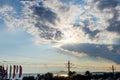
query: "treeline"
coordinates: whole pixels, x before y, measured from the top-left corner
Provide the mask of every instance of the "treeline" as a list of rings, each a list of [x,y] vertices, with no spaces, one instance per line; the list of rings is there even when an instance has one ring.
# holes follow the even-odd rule
[[[24,77],[23,78],[22,80],[120,80],[120,73],[114,73],[116,74],[110,73],[96,74],[95,73],[93,74],[88,71],[86,71],[84,75],[78,74],[74,72],[69,76],[68,77],[60,76],[53,76],[53,73],[49,73],[49,72],[45,74],[40,75],[39,73],[36,77],[32,76]]]

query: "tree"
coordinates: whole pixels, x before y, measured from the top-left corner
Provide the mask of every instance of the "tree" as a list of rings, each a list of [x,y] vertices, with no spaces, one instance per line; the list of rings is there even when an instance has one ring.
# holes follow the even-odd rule
[[[77,73],[74,71],[70,71],[69,74],[71,76],[75,75]]]
[[[86,71],[85,74],[87,76],[91,76],[91,75],[90,71]]]
[[[50,80],[52,80],[53,77],[53,73],[47,72],[49,73],[47,73],[43,76],[45,76],[45,79]]]

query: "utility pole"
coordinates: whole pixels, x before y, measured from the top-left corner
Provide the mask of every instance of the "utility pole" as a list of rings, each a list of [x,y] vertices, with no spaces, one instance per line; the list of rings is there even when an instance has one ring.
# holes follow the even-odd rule
[[[71,64],[69,60],[68,62],[68,77],[70,77],[70,71],[71,65],[70,67]]]
[[[68,61],[67,67],[68,69],[68,80],[70,80],[71,72],[71,64],[69,60]]]
[[[113,78],[115,78],[115,68],[113,64],[112,67]]]
[[[112,71],[114,75],[114,73],[115,69],[113,64],[112,67]]]

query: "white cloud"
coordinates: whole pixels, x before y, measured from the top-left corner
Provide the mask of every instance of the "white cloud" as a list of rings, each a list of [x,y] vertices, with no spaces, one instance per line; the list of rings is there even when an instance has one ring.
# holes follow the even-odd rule
[[[115,43],[114,40],[115,39],[119,39],[120,37],[119,35],[118,37],[118,34],[114,32],[103,31],[99,33],[95,36],[97,41],[102,44],[119,44],[120,43]]]
[[[6,25],[11,28],[15,28],[22,27],[26,29],[28,33],[29,33],[35,37],[37,41],[35,42],[39,43],[48,42],[46,43],[53,42],[59,42],[63,41],[65,44],[68,39],[69,42],[76,43],[103,43],[110,44],[108,43],[114,44],[113,39],[116,38],[120,38],[116,33],[106,31],[106,30],[110,24],[108,21],[109,19],[113,18],[114,14],[110,8],[106,8],[102,11],[101,12],[98,8],[98,4],[99,6],[100,2],[93,3],[92,0],[90,1],[86,1],[87,3],[87,5],[81,6],[82,5],[77,5],[70,3],[63,3],[58,0],[52,1],[50,0],[43,2],[43,5],[39,5],[39,2],[42,2],[42,0],[36,0],[32,1],[22,1],[22,5],[23,3],[24,5],[22,12],[21,12],[23,17],[17,18],[17,11],[16,13],[12,6],[8,6],[6,5],[1,8],[0,9],[0,13],[2,16],[1,18],[4,20]],[[53,12],[55,13],[59,20],[55,19],[55,21],[54,19],[55,25],[50,22],[46,21],[43,21],[39,19],[39,15],[36,15],[34,9],[34,7],[40,7],[41,6],[45,7],[43,8],[48,8]],[[36,27],[36,23],[37,24],[43,28],[44,28],[44,26],[48,26],[49,29],[53,29],[54,31],[58,30],[62,33],[63,33],[61,38],[60,40],[56,40],[55,36],[55,32],[51,31],[49,32],[48,30],[44,31],[40,29],[38,28],[40,27]],[[47,33],[46,31],[50,34],[54,35],[52,39],[52,37],[49,39],[43,38],[47,36],[48,35],[41,36],[39,35],[43,33]],[[96,30],[99,30],[99,32],[95,34],[96,36],[91,39],[93,40],[89,39],[89,34],[94,33],[92,32]],[[85,27],[90,31],[88,32],[86,32],[86,33],[81,29]],[[80,27],[76,28],[73,26],[76,22],[79,26]],[[119,11],[120,7],[119,9],[120,6],[119,5],[114,8]],[[85,21],[87,20],[87,26],[85,22]],[[104,39],[102,38],[107,37]],[[33,6],[33,9],[30,8],[32,8]],[[119,21],[119,16],[118,19]],[[43,26],[44,23],[45,25]],[[41,13],[40,15],[42,15]]]
[[[59,0],[53,0],[55,1],[49,0],[44,1],[42,0],[35,0],[31,1],[22,1],[21,4],[23,4],[21,15],[18,15],[17,13],[12,6],[8,6],[6,5],[0,8],[0,19],[2,19],[7,26],[8,27],[14,29],[23,28],[30,34],[35,37],[35,44],[43,44],[56,43],[55,47],[56,47],[64,51],[70,52],[75,55],[78,56],[84,56],[88,55],[84,52],[86,51],[82,52],[76,51],[75,49],[69,50],[64,48],[60,48],[64,45],[71,44],[80,44],[85,43],[92,44],[112,44],[110,45],[119,44],[115,42],[115,38],[116,39],[120,40],[119,31],[116,33],[115,31],[113,32],[108,29],[109,28],[110,28],[112,24],[111,25],[110,20],[114,20],[119,22],[120,18],[120,14],[119,16],[120,10],[120,5],[115,6],[117,7],[109,8],[105,8],[102,10],[101,10],[98,8],[100,4],[101,4],[99,0],[95,1],[97,2],[92,2],[95,0],[85,0],[87,4],[83,5],[76,5],[71,2],[69,3],[63,3]],[[112,51],[113,50],[113,46],[109,46],[105,49]],[[116,59],[111,57],[109,58],[107,56],[104,58],[112,59],[114,60],[112,61],[117,61]],[[98,57],[105,57],[98,54],[92,54]],[[120,50],[116,50],[116,53],[120,53]],[[98,45],[97,48],[99,51],[99,48],[103,49]],[[116,17],[114,12],[118,13],[117,14],[117,19]],[[38,4],[41,2],[43,5]],[[89,48],[91,48],[90,45]]]
[[[24,1],[20,2],[24,5],[22,8],[21,17],[17,18],[17,13],[14,9],[13,7],[9,6],[6,5],[1,8],[0,9],[0,15],[2,15],[0,18],[2,18],[7,26],[14,29],[14,28],[18,28],[21,27],[27,29],[25,30],[36,38],[36,43],[42,43],[59,42],[59,43],[63,42],[63,44],[72,43],[86,43],[109,44],[114,44],[114,40],[112,39],[119,38],[120,38],[117,33],[113,32],[106,31],[106,30],[110,25],[111,24],[107,21],[114,17],[114,14],[112,9],[110,8],[106,8],[102,11],[98,9],[98,5],[102,4],[98,1],[97,1],[93,3],[93,0],[86,0],[87,5],[76,5],[71,2],[69,3],[63,3],[58,0],[51,1],[51,0],[44,1],[40,0],[35,0],[33,1]],[[50,11],[53,16],[49,18],[54,18],[52,19],[48,19],[48,21],[44,18],[47,18],[42,14],[35,13],[35,7],[41,8],[44,9],[42,13],[46,10],[49,9],[50,9]],[[119,11],[120,7],[119,5],[114,8]],[[47,16],[50,16],[46,13],[43,13]],[[76,27],[73,25],[75,24],[79,25]],[[40,2],[44,5],[39,5],[39,3]],[[45,29],[45,25],[46,27],[50,30]],[[57,34],[57,31],[61,33]],[[43,17],[42,18],[42,19],[39,18]],[[92,38],[92,39],[90,38],[91,36]],[[118,19],[119,21],[119,16]],[[45,34],[47,35],[42,35]],[[47,37],[50,36],[52,37]],[[37,28],[36,26],[37,24]],[[83,29],[84,27],[84,31]],[[59,40],[58,38],[59,36]]]

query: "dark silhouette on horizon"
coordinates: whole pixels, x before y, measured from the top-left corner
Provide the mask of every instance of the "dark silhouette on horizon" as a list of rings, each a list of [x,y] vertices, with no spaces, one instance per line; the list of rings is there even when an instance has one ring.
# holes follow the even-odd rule
[[[47,72],[49,73],[41,74],[43,75],[38,74],[36,77],[32,76],[23,77],[23,79],[21,80],[120,80],[120,72],[116,72],[114,75],[112,72],[98,72],[94,73],[96,72],[93,73],[89,71],[86,71],[84,75],[80,74],[77,74],[77,73],[73,71],[74,73],[70,76],[65,77],[63,76],[53,76],[53,73]]]

